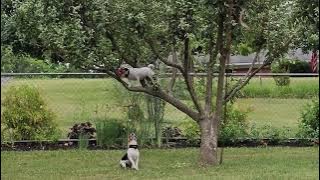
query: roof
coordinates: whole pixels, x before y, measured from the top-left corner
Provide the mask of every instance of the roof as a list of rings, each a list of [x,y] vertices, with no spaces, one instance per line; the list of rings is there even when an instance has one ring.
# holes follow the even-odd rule
[[[231,55],[230,60],[230,64],[237,65],[247,65],[251,64],[254,59],[255,55],[255,53],[252,53],[247,56],[239,55]],[[307,54],[303,53],[301,49],[297,49],[295,50],[289,50],[289,53],[288,51],[287,56],[291,59],[297,59],[303,61],[310,61],[311,59],[312,52],[310,50]],[[195,58],[199,63],[203,64],[207,62],[208,62],[209,56],[210,55],[196,55]],[[260,64],[264,62],[266,58],[265,56],[267,52],[268,51],[263,51],[265,52],[260,53],[258,60],[256,63],[256,64]],[[171,54],[168,58],[169,62],[170,61],[172,60],[172,56]]]

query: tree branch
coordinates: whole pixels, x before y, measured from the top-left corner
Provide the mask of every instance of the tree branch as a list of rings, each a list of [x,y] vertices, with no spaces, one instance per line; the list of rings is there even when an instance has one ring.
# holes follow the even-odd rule
[[[225,32],[226,40],[225,47],[221,49],[220,50],[221,55],[220,60],[220,69],[218,79],[217,88],[216,107],[214,116],[217,122],[212,122],[213,124],[216,123],[217,125],[217,129],[219,129],[220,124],[223,111],[224,90],[224,84],[225,82],[224,77],[225,79],[226,62],[228,62],[230,57],[232,41],[232,14],[234,6],[233,1],[234,0],[228,0],[228,4],[229,6],[227,10],[226,19],[226,27]]]
[[[182,66],[176,63],[171,62],[167,60],[160,56],[160,55],[157,49],[156,49],[153,41],[149,39],[146,39],[146,41],[149,45],[152,51],[156,56],[159,60],[168,66],[173,67],[177,69],[182,73],[184,73],[184,70]]]
[[[245,78],[237,82],[240,82],[227,94],[226,95],[224,99],[224,104],[231,100],[232,99],[238,91],[242,89],[250,80],[251,78],[263,68],[266,66],[271,64],[275,59],[280,57],[285,50],[286,49],[287,49],[291,42],[294,36],[293,36],[289,38],[286,43],[284,43],[282,47],[280,47],[270,56],[265,61],[262,65],[251,73],[248,71]],[[255,59],[257,59],[259,50],[256,55]],[[251,70],[252,68],[248,69]],[[242,85],[241,83],[242,81]],[[254,62],[253,63],[254,65]]]
[[[247,74],[247,76],[245,78],[238,82],[241,82],[231,90],[224,98],[224,102],[223,102],[224,104],[228,102],[231,98],[233,98],[236,93],[240,90],[249,82],[251,78],[263,68],[270,63],[265,63],[262,65],[257,69],[250,74],[251,73]],[[242,85],[241,83],[242,81]]]
[[[173,106],[175,107],[186,114],[193,119],[197,121],[199,121],[199,113],[198,113],[176,98],[166,93],[162,90],[159,88],[156,90],[155,90],[151,87],[145,87],[147,88],[141,87],[129,87],[128,84],[119,77],[113,72],[111,70],[107,70],[99,67],[99,65],[95,65],[97,66],[92,68],[99,71],[102,71],[109,75],[111,77],[115,79],[119,82],[128,90],[134,92],[140,92],[148,94],[159,98],[169,103]]]
[[[203,109],[200,104],[198,100],[197,95],[195,91],[193,82],[192,77],[189,73],[190,69],[190,65],[189,60],[190,60],[189,53],[189,39],[187,36],[184,42],[185,49],[184,50],[184,71],[183,76],[185,80],[186,86],[187,84],[187,89],[194,104],[196,108],[200,114],[203,114]]]
[[[150,45],[151,49],[153,52],[160,60],[161,61],[167,65],[171,67],[177,68],[182,73],[186,83],[188,91],[195,106],[197,110],[201,113],[203,113],[203,110],[200,104],[197,99],[195,91],[192,84],[188,70],[186,69],[187,67],[186,65],[183,69],[183,67],[175,63],[170,62],[161,57],[159,53],[156,49],[152,40],[150,39],[146,39],[147,43]],[[187,54],[184,59],[189,58]],[[189,49],[190,48],[187,48],[187,52]],[[188,51],[187,53],[189,53]]]
[[[209,45],[209,62],[207,66],[207,78],[206,89],[205,106],[205,110],[206,112],[210,112],[212,109],[212,91],[213,73],[213,69],[217,55],[223,44],[223,39],[222,41],[223,33],[223,17],[221,14],[219,18],[218,16],[218,33],[215,44],[215,48],[213,48],[214,44],[213,43],[213,38],[211,34]]]
[[[228,93],[227,91],[225,98],[224,98],[225,100],[228,99],[227,101],[229,101],[228,95],[229,96],[234,96],[236,92],[232,92],[236,90],[234,89],[237,89],[238,86],[241,86],[241,83],[245,81],[245,79],[249,77],[254,65],[255,65],[255,63],[257,60],[259,56],[259,54],[261,50],[259,47],[258,53],[257,51],[255,57],[256,58],[254,58],[252,63],[244,78],[240,78],[237,82],[231,89]],[[264,66],[261,68],[262,69]]]

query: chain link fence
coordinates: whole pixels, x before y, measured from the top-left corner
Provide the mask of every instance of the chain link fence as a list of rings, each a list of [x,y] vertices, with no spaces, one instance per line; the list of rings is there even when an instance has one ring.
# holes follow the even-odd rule
[[[12,86],[18,86],[24,84],[36,87],[40,92],[50,110],[54,112],[59,129],[62,131],[61,138],[66,138],[71,127],[76,123],[90,122],[94,124],[98,119],[120,119],[126,121],[128,118],[128,110],[130,107],[130,100],[128,94],[132,94],[124,89],[121,84],[101,73],[53,73],[49,74],[37,73],[3,73],[1,76],[1,102]],[[264,127],[267,126],[281,128],[285,128],[297,131],[302,109],[315,98],[318,98],[319,86],[319,81],[318,74],[272,74],[262,73],[254,77],[246,87],[238,94],[234,104],[239,110],[247,112],[247,120],[250,126]],[[187,116],[170,105],[166,105],[164,116],[164,123],[174,126],[179,127],[182,122],[187,121]],[[290,76],[290,85],[282,87],[276,85],[273,78],[274,75],[281,76]],[[227,89],[231,87],[232,82],[246,74],[227,74],[227,82],[231,83]],[[177,84],[177,93],[184,91],[184,87]],[[201,79],[202,74],[194,74],[197,78]],[[147,117],[145,108],[141,108],[145,115]],[[139,99],[143,102],[143,96]]]

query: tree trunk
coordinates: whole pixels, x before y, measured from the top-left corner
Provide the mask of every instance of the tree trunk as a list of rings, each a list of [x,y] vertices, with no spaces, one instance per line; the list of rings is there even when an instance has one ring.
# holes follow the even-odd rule
[[[207,117],[201,120],[199,123],[201,130],[201,136],[200,155],[200,164],[205,166],[208,165],[217,165],[219,164],[218,157],[218,142],[217,125],[217,121],[215,117],[211,116],[212,117]]]

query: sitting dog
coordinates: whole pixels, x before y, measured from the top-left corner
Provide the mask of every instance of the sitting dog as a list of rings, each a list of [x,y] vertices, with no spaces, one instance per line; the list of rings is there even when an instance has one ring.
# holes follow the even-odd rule
[[[129,136],[128,141],[128,148],[127,152],[122,158],[120,161],[120,165],[124,168],[128,167],[132,168],[136,170],[139,170],[138,166],[140,153],[139,153],[137,141],[136,135],[133,133],[132,132]]]
[[[155,65],[151,64],[146,67],[138,68],[128,67],[121,67],[117,69],[116,73],[119,77],[123,78],[127,78],[130,81],[139,81],[143,87],[146,87],[146,80],[152,84],[150,85],[154,85],[154,76],[155,74],[153,70]],[[131,87],[131,83],[129,82],[128,81],[128,86]]]

